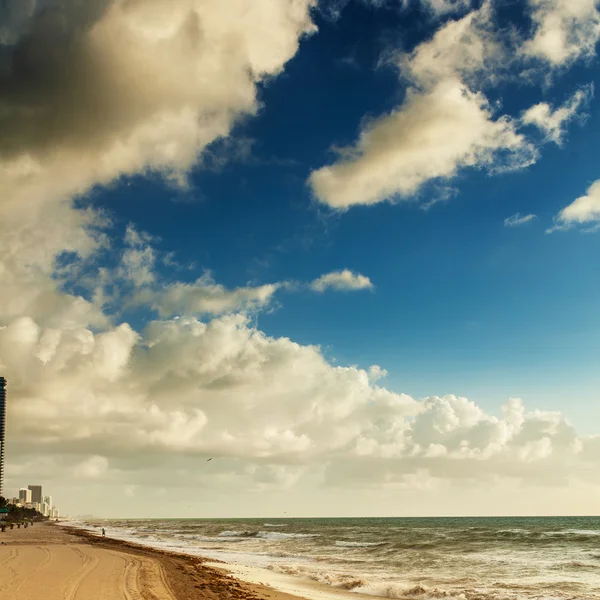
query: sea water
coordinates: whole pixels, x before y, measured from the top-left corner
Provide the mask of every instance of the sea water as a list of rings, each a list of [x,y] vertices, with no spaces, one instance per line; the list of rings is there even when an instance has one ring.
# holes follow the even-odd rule
[[[103,520],[80,523],[87,528],[105,527],[108,535],[156,547],[205,556],[227,562],[296,576],[346,591],[351,599],[353,593],[398,599],[517,600],[541,599],[550,600],[600,599],[600,517],[522,518],[497,518],[226,519]]]

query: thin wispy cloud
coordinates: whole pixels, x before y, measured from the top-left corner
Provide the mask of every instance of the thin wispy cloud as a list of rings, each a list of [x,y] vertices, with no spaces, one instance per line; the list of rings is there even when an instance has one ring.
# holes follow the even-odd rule
[[[504,223],[505,227],[516,227],[524,225],[536,219],[538,217],[534,214],[522,215],[519,212],[509,217],[505,218]]]
[[[576,119],[582,122],[587,115],[581,109],[587,107],[592,99],[594,90],[593,85],[589,85],[578,90],[560,107],[553,109],[549,104],[544,102],[535,105],[526,110],[522,117],[522,122],[526,125],[533,125],[540,129],[544,134],[547,140],[560,145],[565,134],[566,126],[570,121]]]

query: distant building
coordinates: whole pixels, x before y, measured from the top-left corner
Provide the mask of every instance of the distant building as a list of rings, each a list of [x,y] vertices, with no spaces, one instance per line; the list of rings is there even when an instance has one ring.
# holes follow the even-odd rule
[[[4,377],[0,377],[0,496],[3,496],[4,472],[5,446],[6,409],[6,380]]]
[[[19,497],[20,503],[24,504],[31,503],[32,501],[32,493],[30,489],[25,488],[21,488],[19,491]]]
[[[41,504],[43,500],[42,495],[42,486],[40,485],[29,485],[27,489],[31,490],[31,502],[34,503],[39,503]]]
[[[50,507],[47,502],[43,502],[41,506],[40,512],[45,516],[49,516],[50,512]]]
[[[50,508],[53,506],[52,496],[44,496],[43,501],[43,502],[48,504]]]

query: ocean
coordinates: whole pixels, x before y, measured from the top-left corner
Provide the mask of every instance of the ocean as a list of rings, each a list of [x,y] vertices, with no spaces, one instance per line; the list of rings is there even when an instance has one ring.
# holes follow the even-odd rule
[[[600,599],[600,517],[555,517],[521,518],[506,517],[502,518],[419,518],[217,519],[96,520],[78,524],[87,528],[105,527],[107,535],[155,547],[209,557],[234,564],[263,569],[267,572],[290,575],[345,591],[350,599],[356,593],[395,599],[425,600],[442,598],[462,600],[551,600]]]

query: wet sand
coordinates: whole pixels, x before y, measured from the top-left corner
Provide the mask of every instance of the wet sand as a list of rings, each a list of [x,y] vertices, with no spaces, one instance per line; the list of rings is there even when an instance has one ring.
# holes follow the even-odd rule
[[[47,523],[0,533],[0,597],[4,600],[163,600],[299,600],[294,596],[278,592],[269,587],[242,583],[218,569],[204,565],[204,559],[159,551],[116,540],[101,537],[75,529]]]

